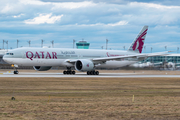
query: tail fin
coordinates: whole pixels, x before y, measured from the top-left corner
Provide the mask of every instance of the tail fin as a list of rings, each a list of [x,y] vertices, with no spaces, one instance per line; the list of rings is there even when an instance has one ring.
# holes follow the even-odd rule
[[[148,26],[144,26],[138,35],[129,48],[128,51],[133,51],[139,53],[141,53],[143,48],[144,43],[148,28]]]

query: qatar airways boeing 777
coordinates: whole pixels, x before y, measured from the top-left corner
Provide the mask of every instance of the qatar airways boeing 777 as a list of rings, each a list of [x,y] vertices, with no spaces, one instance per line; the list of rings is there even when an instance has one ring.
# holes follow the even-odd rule
[[[99,72],[94,70],[97,68],[117,68],[129,65],[135,63],[144,59],[151,56],[156,56],[163,55],[167,54],[167,52],[155,53],[145,54],[141,54],[143,47],[148,28],[148,26],[144,26],[140,32],[127,51],[113,50],[104,50],[82,49],[75,49],[53,48],[40,48],[24,47],[15,49],[10,51],[3,56],[3,60],[10,64],[12,64],[15,66],[33,66],[35,70],[40,71],[45,71],[51,69],[52,66],[62,66],[68,68],[62,73],[67,74],[75,74],[75,70],[83,72],[87,72],[87,75],[99,75]],[[14,72],[14,74],[18,74],[17,68]]]

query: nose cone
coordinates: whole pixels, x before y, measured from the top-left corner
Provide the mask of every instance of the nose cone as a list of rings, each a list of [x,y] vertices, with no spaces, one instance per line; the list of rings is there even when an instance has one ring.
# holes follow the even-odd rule
[[[7,60],[6,55],[4,55],[2,59],[6,62]]]
[[[4,55],[2,59],[6,62],[9,63],[11,63],[12,62],[10,58],[6,55]]]

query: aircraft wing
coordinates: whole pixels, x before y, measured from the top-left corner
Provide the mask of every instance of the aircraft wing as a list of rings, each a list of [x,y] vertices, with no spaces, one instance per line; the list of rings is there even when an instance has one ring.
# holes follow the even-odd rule
[[[143,54],[137,54],[133,55],[121,56],[111,57],[97,58],[91,59],[94,61],[105,61],[114,60],[118,60],[126,58],[142,58],[156,56],[169,55],[167,53],[169,52],[159,52],[157,53]]]
[[[95,62],[99,62],[102,61],[103,62],[111,60],[118,60],[128,58],[142,58],[156,56],[169,55],[167,54],[168,52],[169,51],[165,52],[160,52],[156,53],[142,54],[138,54],[123,56],[109,57],[97,58],[89,59]],[[70,63],[74,63],[79,59],[70,59],[66,60],[66,62]]]
[[[114,60],[118,60],[126,58],[134,58],[147,57],[141,54],[138,55],[132,55],[124,56],[110,57],[97,58],[93,58],[89,60],[95,61],[99,61],[97,62],[101,61],[105,61]],[[74,63],[78,60],[80,59],[67,59],[66,62],[70,63]]]
[[[146,54],[147,56],[145,57],[150,57],[157,56],[170,55],[168,53],[172,51],[164,51],[166,52],[162,52],[152,53]]]

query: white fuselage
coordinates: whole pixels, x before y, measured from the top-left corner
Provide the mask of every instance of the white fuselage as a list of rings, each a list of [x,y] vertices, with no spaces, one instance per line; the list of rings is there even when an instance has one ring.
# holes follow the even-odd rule
[[[112,50],[103,50],[83,49],[71,49],[53,48],[34,48],[28,47],[24,48],[18,48],[10,51],[3,56],[4,61],[5,61],[10,64],[15,64],[21,66],[61,66],[70,67],[74,66],[74,65],[66,61],[72,60],[76,60],[85,59],[91,60],[94,58],[104,58],[108,57],[125,56],[136,54],[138,53],[126,51]],[[113,60],[107,61],[98,65],[97,66],[97,67],[106,68],[117,68],[129,65],[137,62],[140,59],[134,58],[125,58],[127,59]]]

